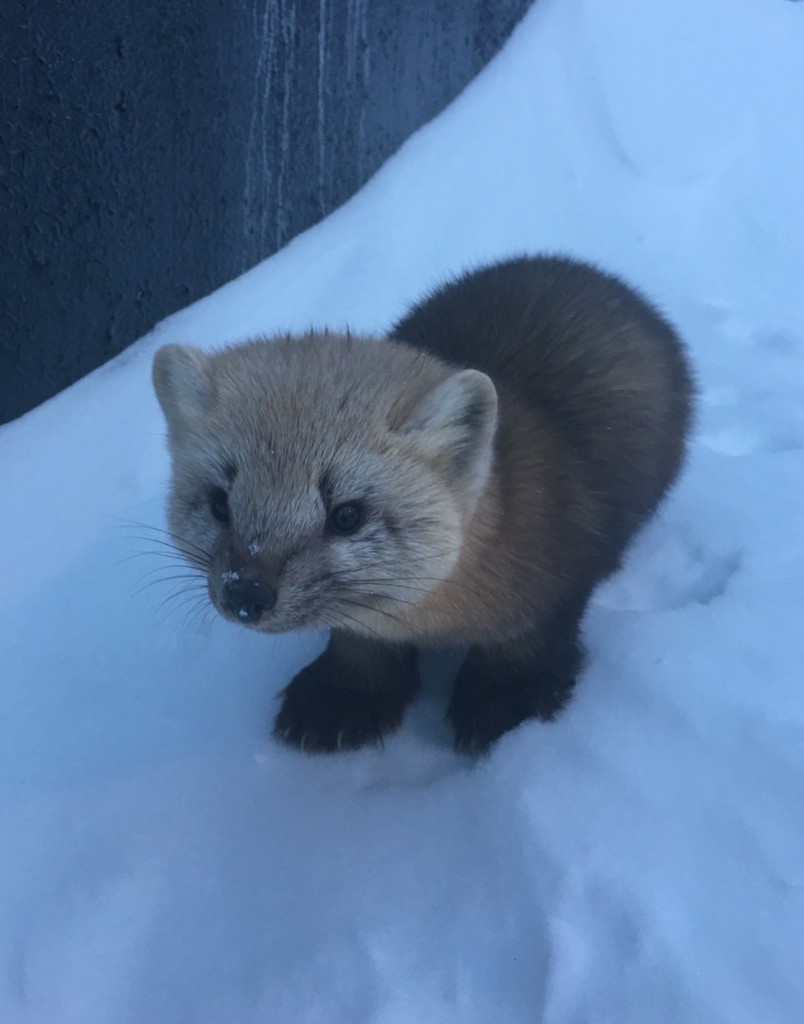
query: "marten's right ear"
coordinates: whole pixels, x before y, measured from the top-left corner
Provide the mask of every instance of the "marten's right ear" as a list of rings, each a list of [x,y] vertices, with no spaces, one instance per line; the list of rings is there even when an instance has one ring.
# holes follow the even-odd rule
[[[213,402],[213,390],[208,368],[208,357],[199,350],[180,345],[170,344],[159,349],[154,357],[152,376],[155,391],[171,432],[181,432],[207,414]]]

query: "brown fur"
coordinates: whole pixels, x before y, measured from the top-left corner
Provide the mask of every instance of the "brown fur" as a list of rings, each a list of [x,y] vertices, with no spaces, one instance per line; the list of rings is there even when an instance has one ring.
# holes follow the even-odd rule
[[[211,598],[222,613],[273,632],[328,624],[335,630],[330,648],[289,685],[275,728],[288,741],[319,749],[360,745],[395,727],[416,689],[410,644],[466,643],[471,651],[457,679],[450,710],[458,747],[477,751],[527,716],[552,717],[567,699],[581,662],[578,626],[592,588],[616,568],[628,540],[657,504],[679,471],[689,424],[692,387],[679,341],[668,323],[638,295],[614,278],[572,260],[525,258],[484,268],[440,289],[412,310],[383,341],[324,334],[249,343],[208,355],[171,345],[157,353],[153,380],[167,418],[174,471],[169,523],[178,546],[208,575]],[[352,536],[335,536],[325,523],[332,507],[362,501],[367,523]],[[228,492],[229,523],[221,524],[209,513],[211,489]]]

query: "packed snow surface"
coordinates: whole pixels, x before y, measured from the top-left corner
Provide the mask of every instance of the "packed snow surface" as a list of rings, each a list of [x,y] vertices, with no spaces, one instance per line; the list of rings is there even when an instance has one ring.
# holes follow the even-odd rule
[[[263,265],[165,323],[110,365],[0,433],[2,569],[0,576],[0,1024],[453,1024],[800,1024],[804,1019],[804,76],[804,5],[778,0],[539,0],[498,58],[440,118],[418,133],[354,200]],[[547,249],[583,256],[627,277],[658,302],[686,336],[702,388],[698,421],[686,474],[617,577],[602,587],[584,623],[591,658],[573,703],[555,725],[525,724],[478,762],[454,755],[443,719],[450,664],[426,664],[430,685],[385,749],[319,758],[279,748],[266,732],[277,692],[324,644],[322,636],[267,639],[214,618],[199,592],[185,590],[159,539],[168,466],[148,365],[157,345],[171,340],[207,345],[314,324],[380,331],[431,285],[468,266],[513,253]]]

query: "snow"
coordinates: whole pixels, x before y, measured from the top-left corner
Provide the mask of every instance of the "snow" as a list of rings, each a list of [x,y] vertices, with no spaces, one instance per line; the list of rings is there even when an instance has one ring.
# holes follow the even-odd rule
[[[0,1024],[253,1024],[447,1024],[711,1024],[798,1024],[804,1017],[804,300],[802,269],[804,153],[804,4],[748,0],[540,0],[495,61],[442,116],[418,133],[351,202],[263,265],[159,326],[120,358],[0,433],[2,564],[0,579]],[[623,274],[658,300],[689,341],[703,392],[691,459],[678,489],[633,549],[623,572],[602,587],[585,623],[591,659],[574,701],[555,725],[526,724],[476,763],[453,754],[443,716],[453,658],[428,661],[426,691],[385,749],[319,758],[280,748],[267,735],[276,693],[323,645],[323,636],[263,638],[216,619],[160,543],[168,460],[148,367],[156,345],[173,340],[206,345],[314,324],[380,331],[436,280],[482,260],[543,248],[575,253]]]

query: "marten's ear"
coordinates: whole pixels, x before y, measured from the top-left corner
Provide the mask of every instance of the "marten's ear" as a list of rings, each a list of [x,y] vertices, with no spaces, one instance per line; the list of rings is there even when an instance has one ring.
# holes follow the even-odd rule
[[[451,478],[465,487],[469,493],[479,494],[488,479],[492,458],[493,441],[497,419],[497,394],[491,379],[481,372],[471,369],[456,372],[443,381],[424,397],[410,413],[401,428],[401,432],[414,438],[425,457],[431,458],[442,466]]]
[[[170,344],[159,349],[154,357],[152,377],[156,394],[169,426],[171,433],[180,433],[204,416],[209,410],[213,401],[213,390],[208,368],[208,357],[199,350],[180,345]]]

